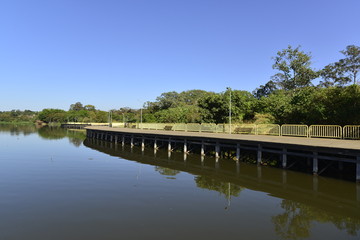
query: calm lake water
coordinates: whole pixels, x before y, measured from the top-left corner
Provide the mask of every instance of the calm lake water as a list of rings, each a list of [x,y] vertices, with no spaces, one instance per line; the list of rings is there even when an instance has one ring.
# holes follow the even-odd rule
[[[155,151],[148,146],[143,153],[138,147],[123,146],[100,141],[85,140],[85,133],[54,128],[46,128],[37,129],[32,126],[0,125],[0,240],[56,240],[165,239],[360,239],[360,186],[352,182],[320,177],[290,171],[235,162],[228,159],[220,159],[217,164],[214,159],[209,157],[202,160],[199,155],[193,154],[186,157],[181,153],[173,153],[169,156],[167,151]]]

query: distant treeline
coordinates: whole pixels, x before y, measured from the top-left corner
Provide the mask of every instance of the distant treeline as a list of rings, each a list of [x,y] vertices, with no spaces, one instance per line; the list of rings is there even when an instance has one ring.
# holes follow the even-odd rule
[[[57,109],[45,109],[37,113],[27,110],[23,111],[15,110],[8,112],[0,112],[0,121],[31,121],[40,120],[46,122],[108,122],[110,118],[114,121],[137,122],[146,122],[217,123],[224,123],[229,122],[229,109],[231,96],[231,111],[232,121],[236,123],[275,123],[282,124],[286,123],[303,124],[360,124],[360,87],[358,83],[358,73],[360,69],[360,47],[351,45],[341,52],[344,57],[320,70],[315,70],[311,65],[311,55],[300,50],[300,47],[293,48],[289,46],[281,51],[273,58],[274,62],[273,67],[277,72],[269,81],[252,92],[231,89],[218,93],[199,90],[192,90],[180,92],[168,92],[161,94],[154,102],[149,101],[144,104],[143,109],[133,109],[125,107],[111,110],[111,114],[97,109],[92,105],[83,105],[79,102],[71,105],[68,111]],[[318,80],[319,84],[314,84],[313,80]]]

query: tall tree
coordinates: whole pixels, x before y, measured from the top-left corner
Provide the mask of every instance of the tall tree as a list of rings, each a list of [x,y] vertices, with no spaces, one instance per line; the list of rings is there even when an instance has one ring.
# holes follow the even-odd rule
[[[346,57],[334,63],[332,63],[324,67],[324,68],[321,72],[321,77],[325,80],[320,83],[321,86],[327,87],[336,85],[338,86],[342,86],[348,83],[353,82],[353,84],[356,84],[358,79],[358,74],[360,70],[360,47],[353,45],[348,45],[344,51],[339,51]]]
[[[288,48],[278,52],[276,57],[272,58],[276,61],[273,65],[273,69],[279,70],[279,73],[275,74],[272,78],[282,89],[288,90],[292,90],[300,87],[311,86],[311,81],[318,77],[318,72],[311,68],[311,55],[301,51],[299,46],[294,49],[289,45]]]
[[[264,85],[260,85],[260,87],[255,89],[253,92],[253,96],[259,99],[262,97],[266,97],[268,96],[276,90],[277,90],[277,87],[275,82],[271,80]]]
[[[348,45],[345,50],[341,51],[345,56],[345,58],[340,60],[340,63],[345,71],[349,74],[349,76],[353,81],[355,85],[357,80],[357,75],[360,69],[360,47],[358,46],[352,45]]]
[[[70,110],[77,111],[83,110],[84,108],[81,102],[76,102],[75,104],[71,104],[70,107],[69,111]]]

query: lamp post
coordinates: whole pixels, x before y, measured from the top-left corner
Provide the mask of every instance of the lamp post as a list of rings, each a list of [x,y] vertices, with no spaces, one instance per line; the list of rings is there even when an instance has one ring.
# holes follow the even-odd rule
[[[142,128],[142,123],[143,119],[142,112],[143,109],[141,107],[140,111],[141,119],[140,124],[141,122],[141,127],[140,127],[142,130],[143,126]]]
[[[231,88],[229,87],[227,87],[227,89],[230,93],[229,106],[229,134],[231,134],[231,119],[232,115],[231,110]]]
[[[112,127],[112,110],[110,110],[108,115],[109,127]]]

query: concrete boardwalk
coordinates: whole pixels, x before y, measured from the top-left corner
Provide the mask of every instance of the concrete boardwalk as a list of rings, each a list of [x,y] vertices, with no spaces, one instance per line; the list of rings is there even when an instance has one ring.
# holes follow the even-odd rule
[[[262,144],[290,146],[302,148],[321,148],[325,151],[325,148],[335,150],[335,149],[360,154],[360,141],[354,140],[327,139],[321,138],[290,137],[286,136],[251,135],[217,133],[195,132],[182,132],[176,131],[154,130],[133,129],[127,128],[115,128],[100,126],[91,126],[84,128],[86,129],[98,131],[112,132],[122,134],[127,134],[146,135],[166,137],[200,138],[218,141],[238,141],[244,144],[247,142],[252,144],[256,143]]]

